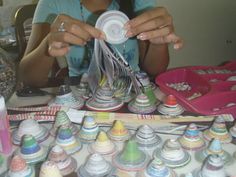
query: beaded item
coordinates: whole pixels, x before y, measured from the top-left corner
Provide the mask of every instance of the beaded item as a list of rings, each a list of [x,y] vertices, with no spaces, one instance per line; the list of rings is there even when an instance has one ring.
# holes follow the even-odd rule
[[[8,100],[14,92],[16,87],[16,67],[15,67],[13,62],[11,62],[11,59],[7,52],[0,48],[0,92],[2,96],[3,96],[5,100]]]

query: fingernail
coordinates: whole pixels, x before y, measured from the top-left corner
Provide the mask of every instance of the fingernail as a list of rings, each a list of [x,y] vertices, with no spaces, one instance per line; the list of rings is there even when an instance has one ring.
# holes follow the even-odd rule
[[[124,29],[129,30],[131,27],[128,21],[124,26]]]
[[[146,35],[142,33],[138,35],[137,38],[138,39],[142,40],[146,40],[147,39],[147,35]]]
[[[173,48],[177,50],[180,49],[180,45],[176,44],[175,43],[173,47],[175,47]]]
[[[106,36],[104,32],[101,32],[101,33],[99,37],[100,39],[105,40],[106,40]]]
[[[126,37],[132,37],[133,35],[134,34],[130,31],[129,30],[126,34]]]

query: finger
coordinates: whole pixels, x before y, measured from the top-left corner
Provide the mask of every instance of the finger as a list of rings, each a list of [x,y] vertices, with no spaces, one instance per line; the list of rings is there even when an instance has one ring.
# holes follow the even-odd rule
[[[172,33],[168,35],[164,38],[167,43],[176,43],[181,40],[183,40],[181,38],[174,33]]]
[[[68,46],[66,47],[58,48],[53,46],[49,46],[48,51],[49,55],[54,57],[63,56],[69,52],[69,47]]]
[[[64,27],[66,31],[75,34],[73,35],[77,35],[81,38],[82,38],[87,41],[91,39],[91,37],[96,38],[102,39],[104,38],[104,34],[101,31],[90,25],[80,21],[80,20],[72,18],[72,17],[65,15],[64,16],[63,14],[58,16],[52,26],[52,27],[51,31],[56,32],[60,27],[61,23],[65,22],[64,23]]]
[[[182,39],[180,39],[175,43],[174,44],[174,49],[178,50],[182,48],[184,44],[184,43]]]
[[[155,30],[157,29],[158,30],[159,28],[163,28],[167,27],[167,29],[165,29],[165,31],[169,29],[170,30],[169,33],[171,32],[171,29],[173,30],[173,27],[171,28],[172,24],[172,18],[171,20],[170,16],[163,16],[156,18],[152,20],[150,20],[140,25],[135,27],[136,28],[130,28],[132,29],[128,30],[127,34],[129,35],[129,32],[134,36],[143,32]],[[127,37],[131,37],[133,36],[129,36]]]
[[[88,42],[79,37],[71,33],[67,32],[55,32],[54,34],[50,36],[50,40],[48,41],[54,41],[59,42],[66,43],[74,45],[79,45],[83,46]]]
[[[155,8],[144,13],[138,16],[127,22],[124,26],[125,29],[129,30],[129,29],[137,26],[142,24],[147,21],[155,18],[159,16],[163,16],[164,14],[168,14],[165,8],[161,7],[156,7],[158,8]]]
[[[64,31],[59,31],[59,28],[61,27],[56,27],[59,25],[55,25],[53,26],[51,31],[55,33],[58,32],[63,33],[67,32],[68,33],[74,34],[73,35],[78,37],[79,38],[83,39],[85,41],[89,41],[91,39],[91,35],[86,31],[82,28],[80,27],[78,23],[76,24],[70,21],[71,22],[60,22],[63,23],[63,27]]]
[[[163,44],[168,43],[168,44],[172,43],[174,45],[173,47],[178,50],[178,49],[182,48],[184,43],[182,38],[173,33],[170,34],[164,37],[159,37],[150,39],[150,42],[157,44]]]
[[[83,28],[85,30],[93,37],[99,39],[105,40],[106,38],[105,33],[98,29],[88,24],[84,23]]]
[[[137,39],[144,40],[149,40],[155,38],[166,36],[169,34],[172,29],[170,26],[169,26],[159,29],[154,30],[142,33],[137,36]]]
[[[85,41],[90,41],[92,37],[89,32],[88,32],[78,25],[76,24],[72,24],[68,27],[69,28],[65,30],[70,33],[71,33],[76,36],[84,40]]]

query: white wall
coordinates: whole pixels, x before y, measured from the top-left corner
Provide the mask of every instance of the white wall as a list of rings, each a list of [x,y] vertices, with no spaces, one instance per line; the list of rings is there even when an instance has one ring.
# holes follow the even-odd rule
[[[173,16],[176,29],[176,32],[184,38],[185,44],[184,48],[180,51],[174,51],[171,45],[170,52],[171,58],[170,67],[182,66],[189,65],[217,65],[227,60],[236,59],[236,0],[157,0],[160,6],[165,6]]]

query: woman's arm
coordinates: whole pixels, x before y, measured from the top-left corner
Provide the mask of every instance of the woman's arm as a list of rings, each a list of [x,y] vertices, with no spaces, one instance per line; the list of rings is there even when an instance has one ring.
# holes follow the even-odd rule
[[[31,33],[25,53],[20,63],[19,69],[20,69],[21,80],[27,85],[36,86],[40,87],[45,85],[47,82],[49,73],[55,60],[54,57],[49,56],[48,53],[48,46],[47,42],[48,34],[50,30],[50,25],[46,23],[41,23],[43,24],[33,24]]]
[[[45,23],[35,24],[33,26],[31,34],[24,57],[23,58],[20,63],[20,67],[19,68],[22,81],[28,85],[40,87],[45,85],[48,80],[48,75],[52,68],[53,64],[55,60],[54,57],[63,56],[68,53],[70,49],[70,45],[77,45],[84,46],[91,38],[95,38],[104,39],[104,34],[99,30],[90,25],[85,23],[66,15],[58,15],[57,17],[51,25]],[[63,23],[63,30],[59,30]]]
[[[156,45],[158,44],[152,44],[148,41],[139,41],[140,59],[140,68],[146,72],[147,72],[150,77],[154,77],[167,69],[169,62],[169,58],[168,45],[166,44]]]

